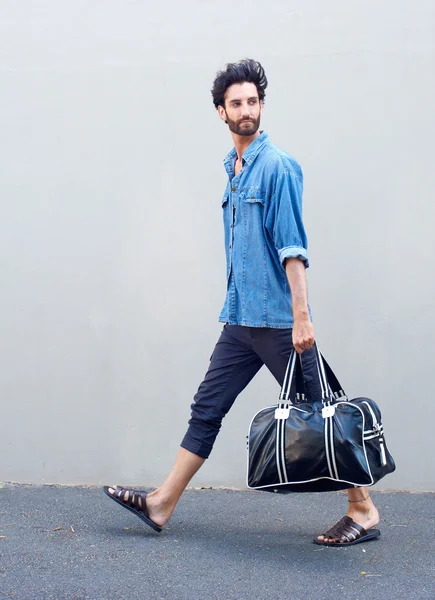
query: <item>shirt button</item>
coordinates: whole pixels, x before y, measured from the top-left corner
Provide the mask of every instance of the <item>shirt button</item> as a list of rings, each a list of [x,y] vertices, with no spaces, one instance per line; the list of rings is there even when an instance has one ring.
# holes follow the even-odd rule
[[[237,188],[232,187],[231,190],[233,192],[235,192]]]

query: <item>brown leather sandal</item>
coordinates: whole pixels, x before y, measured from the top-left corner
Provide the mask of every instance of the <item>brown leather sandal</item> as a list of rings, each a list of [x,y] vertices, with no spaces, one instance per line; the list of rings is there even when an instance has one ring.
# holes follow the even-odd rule
[[[354,521],[347,514],[325,533],[321,534],[325,538],[332,541],[321,541],[316,538],[313,539],[313,543],[326,546],[335,546],[339,547],[352,545],[378,538],[381,534],[380,530],[372,528],[366,531],[363,527]]]
[[[137,516],[153,529],[159,533],[164,529],[152,521],[149,517],[146,505],[146,501],[147,493],[142,490],[138,490],[123,488],[117,485],[113,492],[114,493],[109,492],[109,487],[106,485],[103,489],[105,494],[113,500]],[[128,492],[128,499],[124,500],[127,496]]]

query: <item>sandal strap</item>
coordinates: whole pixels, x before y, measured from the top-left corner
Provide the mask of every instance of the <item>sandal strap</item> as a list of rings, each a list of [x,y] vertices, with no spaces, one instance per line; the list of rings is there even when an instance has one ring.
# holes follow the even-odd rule
[[[141,499],[140,509],[138,504],[138,510],[141,510],[144,514],[144,515],[148,517],[148,512],[146,504],[146,501],[147,493],[143,492],[136,492],[137,497]]]
[[[113,494],[113,495],[122,500],[128,505],[133,508],[143,513],[148,517],[148,513],[146,509],[146,493],[132,488],[124,488],[120,486],[117,486]],[[125,502],[125,496],[128,491],[128,498]]]
[[[127,490],[125,489],[120,486],[116,486],[112,495],[117,498],[120,499],[124,500],[124,497]]]
[[[123,501],[128,505],[130,506],[134,506],[133,501],[134,494],[134,490],[128,488],[124,488],[121,486],[117,486],[115,490],[114,491],[113,496],[114,496]],[[128,498],[126,501],[125,499],[127,492],[128,494]]]
[[[323,534],[324,538],[330,538],[334,540],[334,542],[340,543],[353,541],[367,534],[366,530],[352,519],[346,515],[336,523],[333,527]]]

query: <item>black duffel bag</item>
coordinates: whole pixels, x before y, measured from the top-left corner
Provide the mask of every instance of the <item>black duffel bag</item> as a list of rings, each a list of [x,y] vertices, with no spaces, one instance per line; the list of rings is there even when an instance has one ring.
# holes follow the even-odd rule
[[[277,492],[309,492],[332,491],[355,487],[372,486],[383,477],[395,470],[395,463],[386,445],[379,407],[373,400],[361,397],[349,400],[344,393],[334,373],[316,347],[317,367],[323,398],[307,402],[302,391],[301,362],[298,354],[292,350],[278,403],[263,409],[252,418],[248,434],[248,465],[247,486],[252,489]]]

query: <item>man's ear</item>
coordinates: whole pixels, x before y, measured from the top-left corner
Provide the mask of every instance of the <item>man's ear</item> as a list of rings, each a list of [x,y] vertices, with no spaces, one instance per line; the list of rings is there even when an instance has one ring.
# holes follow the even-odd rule
[[[223,106],[219,105],[218,104],[217,110],[220,118],[226,123],[227,123],[227,119],[226,112]]]

